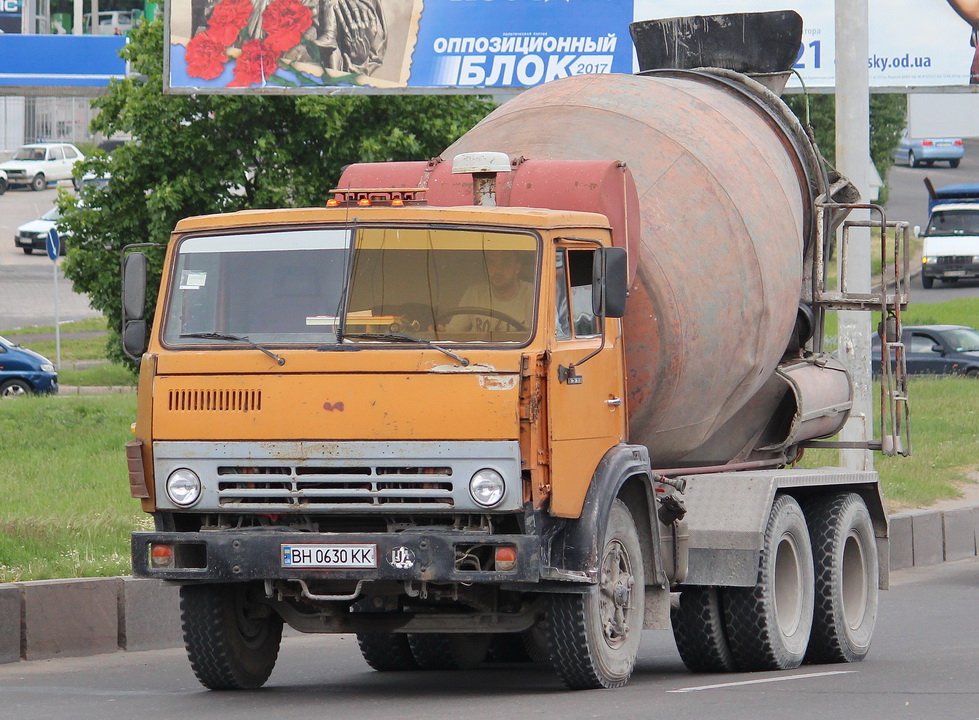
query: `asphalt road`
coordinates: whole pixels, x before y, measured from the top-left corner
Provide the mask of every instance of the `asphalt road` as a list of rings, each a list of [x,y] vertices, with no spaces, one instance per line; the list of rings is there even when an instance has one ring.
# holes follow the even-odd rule
[[[58,192],[53,186],[38,193],[25,188],[9,189],[0,199],[0,331],[35,325],[53,325],[55,321],[55,270],[52,262],[43,251],[28,255],[13,244],[17,226],[37,218],[53,206]],[[86,296],[73,292],[71,284],[59,270],[63,259],[59,259],[57,277],[58,318],[62,321],[70,321],[99,316],[99,312],[92,309]],[[61,183],[67,188],[71,183]]]
[[[713,720],[779,718],[868,718],[962,719],[979,717],[979,560],[972,560],[892,573],[892,589],[883,593],[876,637],[867,661],[850,665],[814,665],[783,673],[692,675],[682,666],[669,631],[646,632],[637,669],[628,687],[612,691],[568,692],[547,667],[542,665],[487,665],[476,671],[384,673],[372,672],[361,659],[354,636],[293,636],[285,639],[276,670],[263,690],[251,692],[207,692],[197,684],[181,649],[0,665],[0,715],[6,720],[151,720],[193,717],[197,720],[224,718],[389,720],[393,718],[578,720],[584,718],[709,718]]]

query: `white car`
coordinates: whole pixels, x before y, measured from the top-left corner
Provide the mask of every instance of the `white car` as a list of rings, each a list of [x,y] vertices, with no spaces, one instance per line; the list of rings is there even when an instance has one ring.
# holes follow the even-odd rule
[[[4,194],[6,190],[8,185],[8,181],[6,173],[4,170],[0,169],[0,195]]]
[[[65,180],[72,180],[77,187],[78,181],[74,176],[73,170],[76,163],[84,159],[84,155],[71,143],[33,143],[22,146],[11,160],[0,163],[0,169],[6,172],[8,185],[28,185],[35,191],[44,190],[49,183]]]
[[[14,238],[16,247],[20,247],[25,254],[30,254],[35,250],[43,253],[47,251],[47,238],[51,228],[57,227],[57,222],[60,218],[60,212],[58,207],[54,206],[37,219],[28,222],[18,227]],[[69,234],[59,229],[59,255],[66,255],[66,240]]]

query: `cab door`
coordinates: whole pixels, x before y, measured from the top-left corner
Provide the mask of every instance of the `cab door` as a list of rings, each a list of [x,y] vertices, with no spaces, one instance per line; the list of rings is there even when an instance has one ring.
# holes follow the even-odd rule
[[[607,451],[624,440],[626,435],[626,399],[624,389],[624,364],[620,320],[605,319],[604,345],[599,319],[592,310],[592,273],[595,245],[575,244],[556,248],[553,351],[548,369],[548,408],[550,435],[551,477],[551,513],[563,517],[578,517],[594,471]]]

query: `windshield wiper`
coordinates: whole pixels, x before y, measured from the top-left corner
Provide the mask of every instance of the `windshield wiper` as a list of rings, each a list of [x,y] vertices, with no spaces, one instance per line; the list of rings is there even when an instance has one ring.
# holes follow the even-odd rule
[[[274,360],[280,366],[285,365],[285,359],[266,348],[252,341],[246,336],[241,336],[232,334],[216,332],[195,332],[193,333],[183,333],[178,336],[184,338],[216,339],[243,342],[259,350]]]
[[[356,339],[371,340],[418,343],[437,350],[458,361],[463,367],[467,367],[470,363],[467,359],[448,349],[428,340],[413,337],[408,335],[396,333],[344,333],[342,338],[347,339],[351,338]]]

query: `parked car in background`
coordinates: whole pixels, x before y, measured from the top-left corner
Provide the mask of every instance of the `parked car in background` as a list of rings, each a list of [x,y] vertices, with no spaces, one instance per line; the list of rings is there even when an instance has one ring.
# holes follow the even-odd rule
[[[109,11],[100,11],[97,15],[97,22],[93,23],[93,13],[84,13],[84,34],[109,35],[128,35],[135,25],[133,11],[126,11],[113,10]]]
[[[965,147],[962,138],[911,138],[906,128],[893,155],[896,162],[906,162],[909,167],[931,166],[937,161],[948,162],[951,168],[957,168],[965,154]]]
[[[48,235],[51,229],[57,227],[57,222],[60,218],[60,212],[58,207],[54,206],[37,219],[28,222],[18,227],[14,238],[15,246],[21,248],[25,254],[30,254],[35,250],[46,252]],[[59,254],[63,256],[66,252],[66,240],[69,234],[59,229],[59,235],[60,245]]]
[[[908,374],[961,375],[979,379],[979,331],[968,326],[948,325],[923,325],[919,326],[904,326],[901,340],[905,346],[906,365]],[[872,367],[875,374],[880,373],[880,337],[875,334],[872,339]]]
[[[8,181],[6,173],[4,170],[0,169],[0,195],[4,194],[8,186]]]
[[[50,183],[62,180],[72,180],[77,189],[79,181],[74,175],[74,165],[85,157],[74,145],[67,143],[33,143],[22,146],[11,159],[0,164],[0,170],[5,171],[9,185],[28,185],[35,191],[43,190]]]
[[[0,336],[0,400],[34,393],[39,394],[53,394],[58,392],[58,376],[53,364],[45,357]]]

